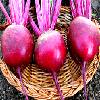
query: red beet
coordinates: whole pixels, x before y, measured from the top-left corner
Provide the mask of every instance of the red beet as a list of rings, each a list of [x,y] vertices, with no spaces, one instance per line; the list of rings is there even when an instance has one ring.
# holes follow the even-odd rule
[[[35,49],[35,60],[36,62],[39,66],[40,67],[43,69],[47,70],[52,73],[53,77],[54,80],[59,93],[61,97],[61,100],[63,100],[63,97],[61,92],[60,87],[58,84],[57,75],[56,76],[57,70],[58,72],[60,68],[63,64],[65,60],[66,56],[66,49],[65,45],[64,40],[59,32],[53,30],[49,30],[43,34],[40,35],[37,41],[37,43]]]
[[[1,40],[2,51],[3,59],[6,63],[7,64],[10,66],[17,67],[22,65],[26,65],[29,64],[32,58],[33,46],[33,40],[32,36],[29,31],[28,29],[21,25],[11,25],[9,26],[5,29],[5,30],[2,35]]]
[[[72,55],[74,54],[74,55],[78,56],[79,59],[80,57],[81,61],[89,61],[93,59],[95,54],[96,54],[98,50],[98,46],[97,35],[99,32],[99,31],[93,22],[88,19],[84,17],[80,16],[80,17],[75,18],[71,23],[70,25],[68,37],[68,42],[71,46],[70,47]]]
[[[46,69],[50,71],[54,71],[57,72],[63,64],[66,56],[65,57],[66,53],[65,44],[63,39],[59,32],[55,31],[47,31],[38,38],[35,50],[35,57],[37,64],[43,67],[43,69]]]
[[[32,36],[27,28],[21,25],[11,25],[7,27],[3,33],[1,39],[1,47],[2,51],[3,59],[6,63],[8,65],[11,67],[14,67],[17,71],[18,74],[20,78],[20,82],[22,85],[22,92],[23,90],[25,97],[26,95],[26,100],[28,100],[28,97],[22,81],[22,76],[20,72],[20,69],[21,65],[25,65],[25,67],[31,62],[32,58],[33,51],[33,47],[34,45]]]
[[[57,19],[60,13],[61,0],[52,0],[51,2],[47,0],[35,0],[36,11],[37,15],[38,26],[37,26],[30,15],[29,20],[33,29],[35,33],[35,35],[37,35],[39,37],[36,44],[35,51],[35,60],[36,62],[40,67],[41,68],[45,70],[47,70],[51,73],[52,73],[53,78],[57,89],[58,91],[59,97],[60,95],[61,100],[64,100],[64,98],[62,94],[62,90],[61,92],[60,87],[58,81],[57,75],[57,71],[59,71],[64,62],[64,61],[66,57],[66,49],[65,45],[64,40],[59,32],[58,32],[54,30],[56,22],[57,22]],[[38,27],[39,25],[39,29]]]
[[[68,36],[68,44],[69,50],[73,58],[78,61],[81,61],[82,65],[82,72],[84,84],[84,92],[86,96],[86,76],[85,74],[86,70],[85,66],[86,68],[86,62],[91,61],[97,53],[98,51],[98,42],[97,35],[99,32],[99,31],[95,25],[92,21],[84,17],[80,16],[78,17],[76,17],[71,23],[69,29],[69,33],[67,34]],[[87,100],[87,95],[86,98]]]
[[[23,65],[25,65],[25,67],[30,63],[32,59],[33,49],[34,49],[33,47],[34,43],[33,45],[33,40],[32,36],[29,31],[26,27],[28,22],[28,18],[30,6],[30,0],[26,0],[26,2],[23,0],[17,0],[17,3],[16,0],[9,0],[10,18],[6,10],[0,0],[0,7],[5,16],[7,20],[7,22],[10,26],[7,27],[3,33],[1,41],[1,45],[3,57],[3,59],[8,66],[9,64],[9,67],[14,67],[16,69],[20,79],[20,82],[22,86],[22,90],[25,96],[26,96],[26,100],[28,100],[28,97],[22,81],[22,76],[20,71],[21,69],[19,68]]]

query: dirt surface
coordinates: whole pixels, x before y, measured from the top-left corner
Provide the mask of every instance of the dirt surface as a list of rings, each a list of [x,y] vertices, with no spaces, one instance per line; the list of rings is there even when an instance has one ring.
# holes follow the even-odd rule
[[[10,85],[2,74],[1,70],[0,72],[0,100],[25,100],[25,98],[22,93],[17,91],[14,87]],[[100,100],[100,65],[92,80],[88,83],[87,87],[88,93],[88,100]],[[92,1],[93,17],[97,19],[100,24],[100,0],[92,0]],[[76,95],[72,96],[74,97],[66,98],[66,100],[84,100],[83,93],[82,89],[81,91],[79,91]],[[7,6],[8,4],[8,0],[1,0],[3,3],[8,12],[9,12],[9,10]],[[4,21],[4,17],[1,12],[0,10],[0,23],[3,23]],[[33,98],[29,97],[29,100],[33,100]],[[0,32],[0,36],[2,34],[1,30]],[[1,53],[0,51],[0,55],[1,57]]]

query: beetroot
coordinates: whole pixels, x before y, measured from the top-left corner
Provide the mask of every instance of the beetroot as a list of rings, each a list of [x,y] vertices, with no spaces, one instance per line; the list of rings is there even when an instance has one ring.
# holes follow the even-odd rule
[[[86,18],[81,16],[77,17],[71,22],[69,29],[68,38],[68,44],[72,46],[68,47],[70,48],[70,51],[73,56],[74,53],[74,57],[77,58],[77,57],[80,58],[81,61],[89,61],[93,59],[95,54],[97,53],[98,49],[98,45],[96,33],[97,35],[99,31],[93,22]]]
[[[55,31],[50,30],[46,32],[39,37],[36,44],[35,51],[35,60],[38,65],[42,68],[50,71],[51,72],[55,72],[59,71],[60,67],[63,65],[66,55],[66,50],[64,41],[60,33],[56,31]]]
[[[7,64],[10,66],[15,67],[20,66],[24,64],[25,65],[29,64],[32,58],[33,46],[33,40],[32,36],[27,28],[21,25],[11,25],[9,26],[5,29],[5,30],[2,35],[1,40],[2,51],[3,59],[6,63]]]
[[[46,0],[41,0],[41,1],[39,4],[39,0],[35,0],[36,9],[38,25],[39,25],[39,29],[33,20],[32,19],[30,15],[29,19],[30,17],[30,22],[34,31],[35,31],[35,35],[39,36],[39,39],[38,37],[37,42],[35,48],[35,53],[34,51],[35,56],[35,60],[36,64],[38,64],[40,68],[44,69],[45,70],[46,70],[51,73],[55,83],[56,87],[58,91],[58,93],[60,96],[61,100],[64,100],[64,98],[62,94],[62,90],[61,92],[60,87],[58,83],[57,73],[60,69],[64,62],[66,57],[66,51],[67,53],[63,37],[61,35],[59,32],[54,30],[54,27],[56,23],[59,13],[61,4],[61,0],[55,0],[51,1],[51,5],[50,6],[50,1]],[[40,4],[41,3],[41,6]]]
[[[40,66],[39,67],[52,73],[53,78],[55,82],[55,84],[58,90],[59,95],[61,96],[61,100],[63,100],[63,97],[61,92],[60,87],[58,84],[57,74],[56,74],[59,70],[63,64],[65,60],[66,56],[66,49],[65,45],[64,40],[60,33],[56,31],[52,30],[49,30],[47,31],[41,35],[39,37],[36,44],[35,51],[35,59],[36,63]]]
[[[69,33],[67,34],[68,38],[68,45],[71,56],[75,59],[73,60],[79,61],[80,61],[80,62],[82,65],[82,73],[84,85],[84,92],[87,100],[86,91],[86,76],[85,78],[86,74],[85,76],[86,68],[86,63],[92,60],[94,57],[98,52],[98,48],[97,35],[99,31],[98,30],[94,23],[92,22],[88,19],[84,17],[80,16],[81,17],[76,17],[71,23],[69,29]]]
[[[84,93],[86,100],[87,100],[86,85],[86,66],[87,62],[91,61],[92,59],[93,61],[94,56],[98,53],[99,43],[98,41],[100,38],[98,38],[99,30],[96,26],[91,20],[91,0],[74,0],[76,1],[70,0],[70,2],[72,13],[73,18],[74,18],[70,25],[68,35],[67,33],[68,39],[68,46],[70,53],[72,57],[77,63],[77,61],[81,63],[82,65],[82,73],[84,88]]]
[[[12,68],[12,67],[16,69],[20,79],[20,82],[22,86],[22,90],[25,96],[26,96],[26,100],[28,100],[28,97],[22,81],[21,68],[20,68],[23,64],[25,67],[31,62],[32,58],[32,57],[34,46],[33,38],[31,34],[27,28],[26,29],[28,19],[28,15],[30,6],[30,0],[27,0],[25,5],[25,3],[24,0],[9,0],[10,14],[10,18],[3,6],[1,2],[0,3],[0,7],[2,10],[7,19],[7,23],[8,21],[11,25],[8,26],[3,33],[1,39],[1,47],[2,51],[3,59],[7,65]]]

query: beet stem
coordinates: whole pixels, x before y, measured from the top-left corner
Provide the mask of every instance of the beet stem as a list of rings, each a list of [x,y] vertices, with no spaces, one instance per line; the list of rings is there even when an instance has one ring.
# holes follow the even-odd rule
[[[81,11],[83,16],[85,16],[84,13],[84,2],[85,1],[81,0],[81,5],[80,3],[81,7]]]
[[[27,0],[26,3],[25,7],[24,20],[24,26],[26,26],[28,21],[28,19],[29,15],[28,17],[30,6],[30,0]]]
[[[35,35],[40,36],[41,34],[42,33],[33,20],[31,16],[29,16],[29,21],[33,30],[35,31]]]
[[[91,0],[70,0],[70,5],[73,18],[74,18],[78,16],[82,16],[86,17],[91,20]]]
[[[52,72],[52,75],[57,89],[58,93],[60,96],[61,100],[64,100],[64,98],[62,94],[62,92],[60,88],[60,86],[58,82],[57,73],[56,72]]]
[[[49,30],[50,26],[50,0],[45,0],[45,8],[47,8],[43,11],[45,11],[44,15],[45,13],[44,17],[45,15],[45,24],[44,28],[45,26],[45,31]]]
[[[51,19],[50,8],[51,8],[50,4],[50,0],[48,0],[48,4],[47,8],[48,6],[48,11],[46,16],[48,16],[48,18],[47,29],[49,29],[51,24]]]
[[[42,15],[40,6],[39,1],[40,0],[35,0],[35,5],[36,9],[37,17],[39,28],[42,32],[43,29],[42,20]]]
[[[41,0],[41,6],[42,18],[42,23],[43,27],[42,31],[45,31],[46,17],[45,18],[46,13],[45,15],[46,10],[45,12],[46,7],[45,6],[45,1],[47,0]]]
[[[83,79],[84,91],[84,95],[86,100],[87,100],[87,96],[86,83],[86,61],[84,61],[82,67],[82,75]]]
[[[51,29],[54,29],[55,25],[57,21],[57,19],[60,13],[61,3],[62,0],[56,0],[56,5],[52,5],[55,6],[54,9],[53,15],[51,23]]]
[[[14,6],[12,0],[9,0],[9,2],[10,14],[11,22],[13,23],[17,22],[15,21],[16,19],[14,18],[15,14],[14,8],[15,4]]]
[[[75,18],[77,15],[75,6],[75,2],[72,0],[70,0],[70,5],[73,18]]]
[[[17,72],[18,74],[20,79],[20,83],[22,86],[22,90],[26,98],[26,100],[30,100],[28,98],[28,96],[26,92],[25,88],[22,81],[22,77],[20,67],[18,65]]]
[[[51,13],[51,21],[53,19],[54,11],[56,5],[56,1],[58,0],[53,0],[52,2]]]
[[[86,0],[86,17],[91,20],[91,0]]]
[[[0,7],[6,18],[9,24],[10,22],[11,24],[11,20],[6,10],[0,0]]]
[[[24,14],[25,10],[24,4],[25,6],[25,2],[26,1],[22,0],[22,14]]]

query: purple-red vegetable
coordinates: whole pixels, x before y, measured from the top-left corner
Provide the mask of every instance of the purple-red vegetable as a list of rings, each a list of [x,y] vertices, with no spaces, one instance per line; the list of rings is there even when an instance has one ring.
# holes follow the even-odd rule
[[[79,56],[80,60],[88,61],[92,60],[94,56],[97,52],[98,48],[97,35],[99,31],[94,23],[90,20],[84,17],[80,16],[78,17],[76,17],[71,23],[69,29],[68,37],[68,41],[70,41],[69,44],[71,44],[70,49],[71,49],[70,52],[72,53],[76,52],[75,53],[74,55],[77,55],[78,53],[78,58]],[[74,56],[75,57],[76,59],[76,56]]]
[[[84,88],[84,93],[86,100],[87,100],[86,81],[86,66],[87,62],[91,61],[98,52],[99,43],[98,42],[98,38],[99,30],[96,26],[91,20],[91,0],[71,0],[70,2],[73,18],[74,18],[70,25],[69,30],[68,34],[67,32],[68,40],[68,46],[71,56],[77,61],[81,62],[82,66],[82,73]]]
[[[52,71],[55,72],[59,71],[59,70],[61,67],[63,65],[66,53],[66,50],[64,40],[63,38],[58,31],[50,30],[46,31],[45,33],[41,34],[42,35],[38,38],[35,49],[35,55],[34,53],[35,57],[36,63],[44,69],[49,70],[51,73]]]
[[[51,30],[46,31],[45,33],[41,34],[41,35],[38,39],[36,44],[35,51],[34,56],[35,54],[35,59],[36,63],[40,66],[39,67],[52,73],[53,78],[55,82],[55,84],[57,88],[58,92],[61,97],[61,100],[65,100],[63,98],[62,92],[61,94],[60,86],[58,84],[57,73],[63,64],[66,56],[66,50],[64,40],[60,33],[57,31]]]
[[[17,67],[22,65],[26,65],[29,64],[32,58],[33,43],[33,39],[28,29],[21,25],[11,25],[9,26],[5,29],[5,30],[2,35],[1,40],[2,51],[3,59],[6,63],[8,65],[12,67]]]
[[[1,47],[3,59],[8,66],[9,64],[9,67],[14,67],[16,69],[20,79],[20,83],[22,84],[22,90],[25,96],[26,96],[26,100],[28,100],[28,97],[22,81],[21,68],[20,68],[23,64],[24,66],[28,65],[31,62],[32,58],[34,44],[32,35],[31,34],[27,28],[26,27],[28,19],[28,15],[30,6],[30,0],[27,0],[25,5],[24,0],[9,0],[10,14],[10,18],[3,6],[1,2],[0,3],[0,7],[2,10],[7,19],[7,23],[8,21],[11,25],[8,26],[4,31],[1,38]]]
[[[51,73],[55,82],[56,87],[60,96],[60,99],[63,100],[64,100],[64,98],[62,94],[62,90],[61,92],[60,87],[58,83],[57,73],[60,69],[64,62],[66,57],[66,51],[67,53],[63,37],[62,36],[59,32],[54,30],[54,27],[56,23],[59,13],[61,4],[61,0],[53,0],[52,2],[52,6],[50,6],[50,0],[41,0],[41,5],[39,4],[39,0],[35,0],[36,9],[37,17],[39,28],[37,26],[32,19],[30,15],[30,22],[36,35],[40,37],[37,40],[37,42],[35,48],[34,57],[35,61],[39,66],[41,68],[45,70],[46,70]]]

